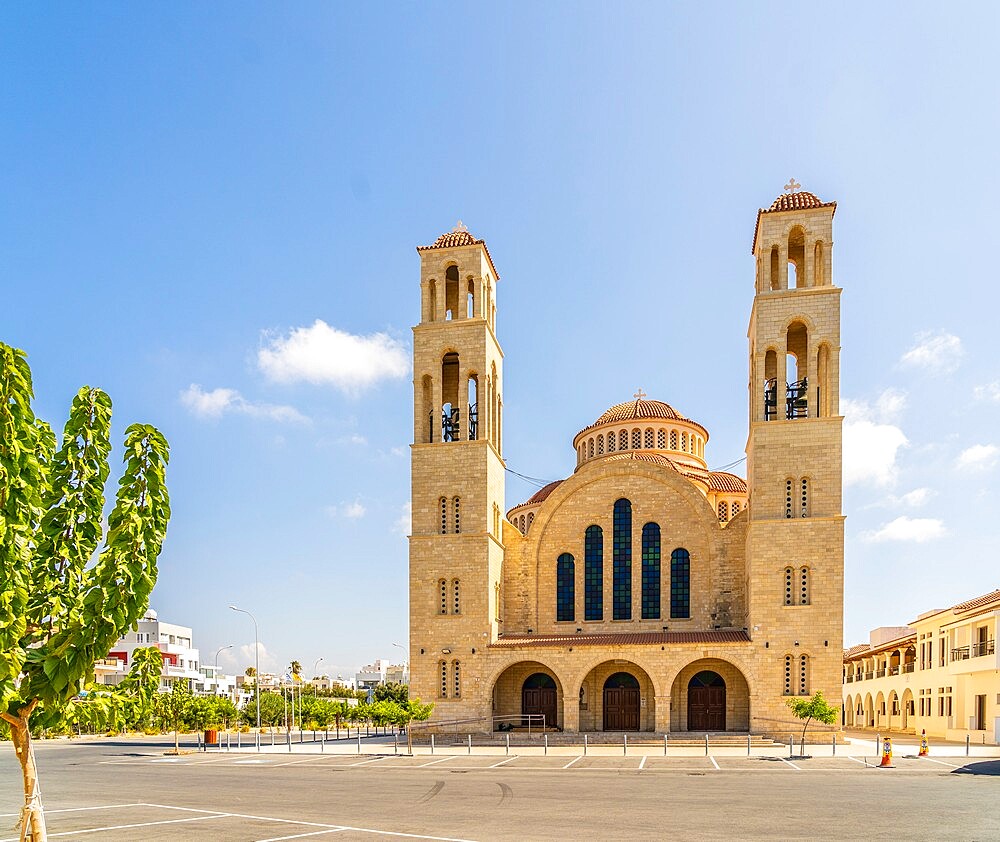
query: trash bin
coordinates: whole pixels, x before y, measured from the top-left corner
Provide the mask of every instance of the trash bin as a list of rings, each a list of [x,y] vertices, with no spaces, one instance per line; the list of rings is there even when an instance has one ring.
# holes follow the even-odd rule
[[[213,746],[218,745],[218,733],[217,729],[206,729],[204,736],[205,746],[211,745]]]

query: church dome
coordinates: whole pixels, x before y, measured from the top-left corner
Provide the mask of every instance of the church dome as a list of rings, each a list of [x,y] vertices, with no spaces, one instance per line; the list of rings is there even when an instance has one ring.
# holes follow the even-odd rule
[[[706,430],[699,423],[685,417],[668,404],[657,400],[648,400],[644,398],[636,398],[630,401],[618,404],[608,409],[592,424],[580,431],[579,435],[593,429],[610,424],[628,423],[637,420],[659,419],[676,421],[695,425],[703,431],[707,439],[708,435]]]
[[[835,202],[827,203],[822,202],[815,194],[805,191],[800,192],[786,193],[777,197],[766,212],[777,212],[818,208],[837,205]]]

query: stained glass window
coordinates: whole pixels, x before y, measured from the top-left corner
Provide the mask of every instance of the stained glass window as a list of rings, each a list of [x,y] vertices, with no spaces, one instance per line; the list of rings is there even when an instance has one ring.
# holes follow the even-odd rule
[[[660,619],[660,586],[661,582],[660,567],[660,529],[657,523],[646,523],[642,531],[642,619]]]
[[[600,526],[590,525],[585,532],[585,572],[584,576],[585,594],[585,620],[603,620],[603,532]]]
[[[685,619],[690,617],[690,555],[686,549],[678,548],[673,551],[671,557],[671,619]]]
[[[632,620],[631,604],[631,542],[632,510],[630,500],[620,499],[614,503],[613,522],[613,620]]]
[[[556,571],[557,603],[557,621],[573,621],[575,617],[575,563],[573,555],[564,552],[558,557]]]

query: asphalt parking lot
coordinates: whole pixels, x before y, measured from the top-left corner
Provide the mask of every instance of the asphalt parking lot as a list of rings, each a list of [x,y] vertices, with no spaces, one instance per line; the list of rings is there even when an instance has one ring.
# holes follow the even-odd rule
[[[577,835],[596,839],[659,839],[680,834],[697,839],[829,838],[952,839],[1000,839],[1000,810],[995,797],[1000,758],[895,756],[893,769],[875,769],[868,765],[876,759],[848,752],[805,759],[769,756],[663,756],[636,746],[626,756],[529,753],[383,755],[229,752],[165,755],[166,743],[99,741],[39,743],[37,752],[51,838],[125,840],[247,840],[399,838],[449,840],[563,839]],[[19,805],[20,773],[8,744],[0,747],[0,829],[0,841],[17,838],[11,829]]]

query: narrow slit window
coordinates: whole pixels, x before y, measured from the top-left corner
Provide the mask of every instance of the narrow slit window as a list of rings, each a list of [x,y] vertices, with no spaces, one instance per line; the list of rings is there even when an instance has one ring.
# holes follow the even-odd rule
[[[660,619],[660,592],[661,582],[660,559],[661,552],[660,543],[661,538],[659,525],[655,523],[646,523],[642,531],[642,600],[641,613],[642,619]]]
[[[556,568],[557,598],[557,621],[573,621],[575,617],[575,561],[573,555],[564,552],[558,558]]]
[[[585,593],[585,620],[603,620],[603,533],[601,527],[596,525],[592,525],[585,531],[585,573],[584,577]]]
[[[453,614],[461,614],[460,579],[454,579],[452,583],[453,603]]]

